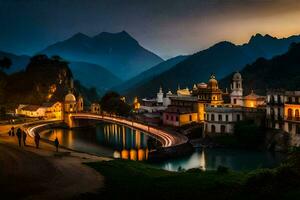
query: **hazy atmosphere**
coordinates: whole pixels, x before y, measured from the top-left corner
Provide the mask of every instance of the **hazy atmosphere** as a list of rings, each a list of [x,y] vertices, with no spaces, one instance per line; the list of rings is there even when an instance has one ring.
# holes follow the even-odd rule
[[[111,32],[117,32],[125,30],[138,40],[142,46],[154,52],[165,59],[181,54],[189,54],[199,50],[204,49],[219,41],[226,40],[238,43],[248,42],[250,36],[256,33],[268,34],[279,37],[283,37],[299,33],[300,3],[296,0],[246,0],[242,1],[234,0],[194,0],[180,1],[176,0],[150,1],[133,0],[129,1],[115,0],[107,0],[99,1],[89,0],[85,1],[51,0],[40,1],[36,0],[14,0],[8,1],[0,0],[0,24],[1,28],[0,39],[0,46],[1,50],[22,54],[33,54],[51,44],[57,41],[65,39],[78,32],[92,36],[104,31]]]

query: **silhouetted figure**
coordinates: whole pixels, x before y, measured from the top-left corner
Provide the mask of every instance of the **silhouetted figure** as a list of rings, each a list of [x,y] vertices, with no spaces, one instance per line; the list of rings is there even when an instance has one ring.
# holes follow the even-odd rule
[[[27,135],[25,131],[23,129],[22,135],[23,133],[23,145],[26,146],[26,141]]]
[[[11,130],[9,130],[8,133],[9,136],[11,136]]]
[[[56,152],[58,152],[59,142],[57,136],[54,142],[56,148]]]
[[[11,132],[12,136],[14,136],[15,135],[14,131],[14,127],[12,125]]]
[[[18,128],[16,134],[18,138],[19,146],[20,148],[21,146],[22,132],[20,128]]]
[[[35,133],[35,137],[34,138],[36,146],[36,148],[39,148],[39,144],[40,136],[38,133]]]

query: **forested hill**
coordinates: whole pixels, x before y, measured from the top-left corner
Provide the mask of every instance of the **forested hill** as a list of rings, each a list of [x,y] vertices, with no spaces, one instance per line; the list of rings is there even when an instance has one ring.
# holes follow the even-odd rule
[[[0,103],[13,107],[19,104],[41,104],[45,102],[52,101],[62,101],[69,88],[71,79],[72,77],[72,73],[68,66],[68,63],[64,61],[59,57],[54,57],[50,58],[44,55],[38,55],[31,58],[29,63],[24,71],[17,72],[10,75],[6,75],[5,73],[1,72],[0,94]],[[97,90],[88,90],[77,83],[77,87],[81,90],[88,94],[88,97],[84,97],[87,101],[97,99],[97,93],[93,94],[95,95],[90,94]]]
[[[300,43],[293,43],[290,47],[287,53],[275,57],[269,60],[262,58],[257,59],[254,63],[247,65],[245,67],[241,72],[243,79],[243,86],[245,90],[245,94],[249,93],[250,90],[253,89],[258,93],[265,94],[267,89],[277,89],[296,90],[300,90]],[[229,87],[232,76],[232,74],[225,78],[220,81],[220,85],[222,88]]]

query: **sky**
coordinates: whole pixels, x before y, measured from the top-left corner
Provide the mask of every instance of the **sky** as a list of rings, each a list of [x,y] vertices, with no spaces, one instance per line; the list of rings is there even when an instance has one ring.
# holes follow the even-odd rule
[[[180,55],[191,54],[208,47],[220,41],[226,40],[239,44],[246,43],[255,33],[269,34],[280,38],[300,34],[300,0],[294,0],[0,0],[0,50],[6,51],[18,54],[26,54],[31,55],[56,42],[64,40],[79,32],[92,36],[104,31],[109,32],[118,32],[125,30],[135,38],[143,46],[165,59]]]

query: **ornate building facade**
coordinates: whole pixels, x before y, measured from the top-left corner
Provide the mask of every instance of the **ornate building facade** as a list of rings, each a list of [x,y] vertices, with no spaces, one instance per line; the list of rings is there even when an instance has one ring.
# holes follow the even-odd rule
[[[228,104],[221,103],[216,105],[212,104],[206,104],[205,109],[204,134],[208,135],[221,134],[232,134],[234,131],[234,127],[236,123],[242,120],[250,120],[259,125],[263,123],[264,119],[265,107],[265,97],[257,95],[252,90],[250,94],[246,96],[243,96],[242,77],[240,73],[236,72],[232,78],[230,98],[230,103]]]
[[[281,130],[288,134],[289,140],[291,146],[300,146],[300,91],[292,91],[274,90],[272,91],[268,91],[267,96],[267,117],[266,115],[267,123],[267,127],[269,128]]]

